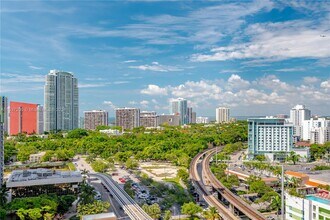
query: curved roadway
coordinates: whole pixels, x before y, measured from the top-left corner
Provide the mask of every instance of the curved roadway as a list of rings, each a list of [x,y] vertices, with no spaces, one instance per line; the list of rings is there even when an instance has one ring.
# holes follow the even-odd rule
[[[195,183],[195,185],[203,195],[203,197],[207,203],[211,206],[215,207],[218,211],[221,217],[226,220],[233,220],[240,219],[232,213],[231,213],[229,209],[220,203],[206,188],[201,178],[198,173],[197,167],[200,159],[205,155],[207,155],[210,151],[211,153],[213,149],[209,150],[207,150],[198,154],[199,155],[195,156],[191,162],[189,173],[190,173],[190,177]]]
[[[214,154],[215,153],[215,149],[214,149],[207,151],[208,153],[203,160],[203,175],[205,174],[207,179],[208,179],[213,188],[217,190],[227,201],[251,219],[256,220],[265,220],[266,218],[258,211],[246,203],[239,197],[237,196],[224,186],[215,176],[211,171],[210,166],[210,160]]]
[[[101,180],[103,185],[111,192],[116,200],[122,207],[126,214],[133,220],[152,220],[152,219],[135,201],[121,188],[114,181],[110,176],[106,174],[94,173],[95,174],[90,174],[90,176],[93,176]]]

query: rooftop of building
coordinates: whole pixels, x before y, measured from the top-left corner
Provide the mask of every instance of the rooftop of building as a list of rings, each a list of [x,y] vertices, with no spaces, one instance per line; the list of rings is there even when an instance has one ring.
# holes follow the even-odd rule
[[[324,204],[329,205],[330,205],[330,199],[329,194],[324,195],[322,194],[318,194],[314,195],[307,195],[305,198],[305,199],[310,200]]]
[[[108,111],[105,110],[86,110],[88,111],[84,111],[84,113],[95,112],[102,112],[103,113]]]
[[[30,158],[32,156],[43,156],[47,153],[44,151],[42,152],[41,152],[34,154],[30,154]]]
[[[103,213],[91,215],[88,215],[82,216],[82,220],[99,220],[97,219],[104,220],[115,220],[117,219],[115,214],[112,212],[108,212],[110,213]]]
[[[322,184],[322,182],[326,184],[330,185],[330,170],[323,170],[319,171],[311,171],[307,173],[310,178],[310,181],[318,182],[318,183]]]
[[[295,146],[300,147],[310,147],[311,145],[309,142],[305,141],[299,141],[295,143]]]
[[[12,171],[7,181],[7,186],[8,188],[15,187],[30,186],[39,185],[46,185],[57,184],[68,183],[81,182],[82,180],[82,176],[80,172],[76,171],[62,171],[54,170],[39,168],[39,169],[17,170]]]
[[[136,110],[139,108],[129,107],[119,107],[114,110]]]

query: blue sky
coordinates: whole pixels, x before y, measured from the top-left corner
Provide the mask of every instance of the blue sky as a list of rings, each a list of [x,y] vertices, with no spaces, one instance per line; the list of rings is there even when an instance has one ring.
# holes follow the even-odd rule
[[[160,113],[168,113],[170,99],[180,97],[186,98],[199,115],[214,115],[216,106],[230,106],[232,115],[268,115],[280,113],[287,113],[294,104],[304,104],[316,115],[330,115],[330,2],[322,1],[273,1],[269,0],[249,1],[139,1],[1,1],[1,95],[6,95],[11,100],[43,104],[43,94],[44,76],[52,69],[56,69],[73,72],[79,81],[80,93],[80,111],[95,109],[107,109],[113,116],[115,107],[138,107],[144,110],[154,110]]]

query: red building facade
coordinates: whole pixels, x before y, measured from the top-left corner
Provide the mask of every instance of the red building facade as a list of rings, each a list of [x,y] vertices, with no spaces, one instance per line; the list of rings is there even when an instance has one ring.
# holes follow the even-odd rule
[[[9,134],[11,135],[15,135],[19,133],[35,134],[39,134],[43,133],[43,111],[41,106],[37,104],[18,102],[10,102],[9,115],[10,125]]]

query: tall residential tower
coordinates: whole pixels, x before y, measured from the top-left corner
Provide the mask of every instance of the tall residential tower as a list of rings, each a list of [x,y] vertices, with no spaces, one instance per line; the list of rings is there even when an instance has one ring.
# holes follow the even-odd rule
[[[72,73],[54,70],[51,70],[46,77],[46,82],[44,90],[44,130],[47,131],[70,130],[78,128],[79,107],[78,104],[78,80],[74,77]]]
[[[299,139],[303,134],[303,130],[302,128],[304,119],[305,120],[310,120],[311,116],[311,111],[308,109],[303,105],[297,105],[291,109],[290,112],[290,122],[293,124],[294,128],[294,136],[298,137]]]
[[[0,122],[4,123],[3,124],[3,128],[4,132],[8,132],[8,101],[7,97],[3,96],[0,96]]]
[[[182,98],[178,98],[171,101],[171,106],[170,113],[175,115],[179,115],[180,117],[180,123],[181,125],[190,123],[189,122],[189,118],[188,113],[187,100]]]
[[[131,130],[136,127],[139,127],[140,125],[140,109],[134,108],[117,108],[116,111],[116,126],[118,126],[122,127],[123,130],[127,130],[127,129]]]
[[[84,128],[90,130],[94,130],[98,127],[97,126],[103,125],[107,126],[108,124],[108,112],[104,110],[94,110],[90,111],[84,111]]]
[[[230,109],[225,107],[218,107],[220,108],[216,108],[216,122],[219,123],[229,122],[230,114]]]

